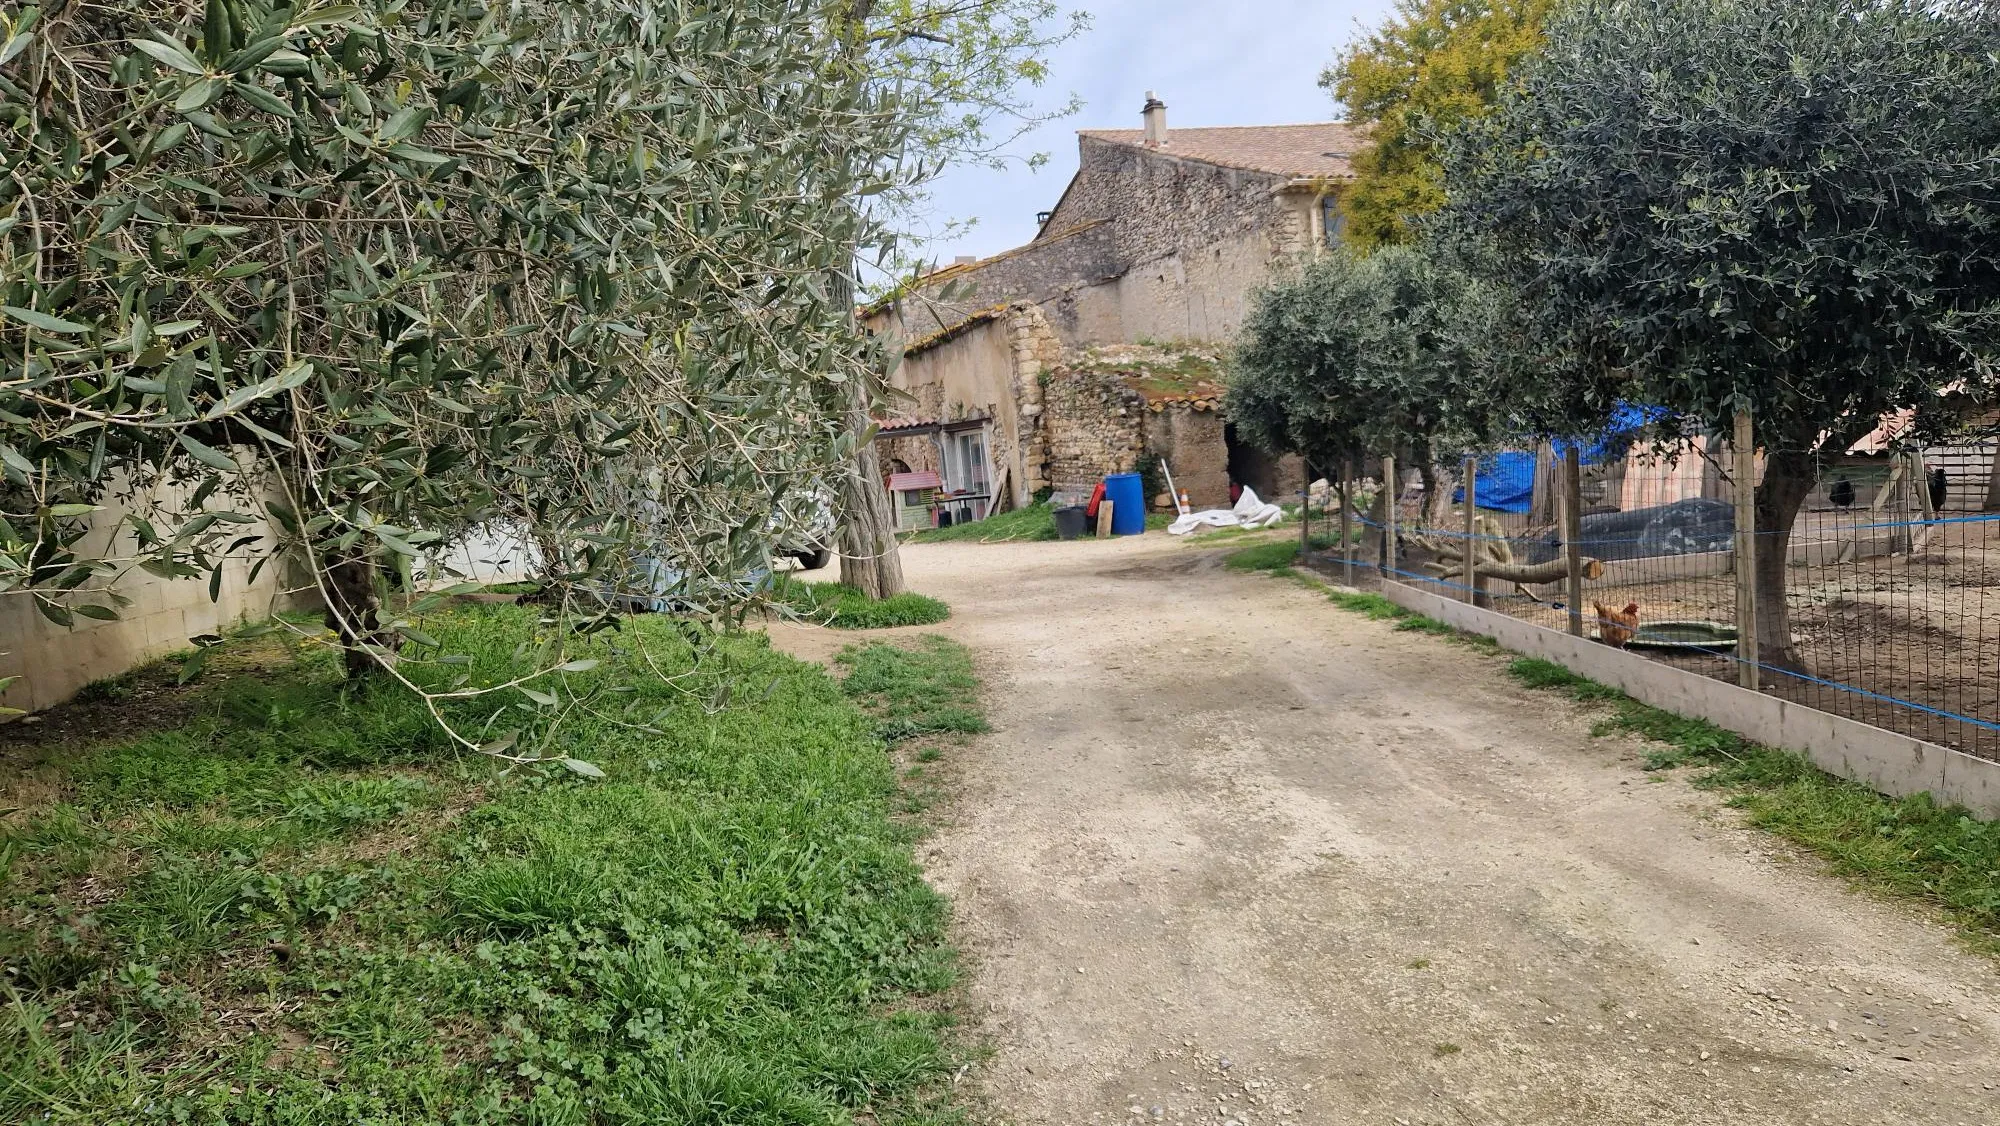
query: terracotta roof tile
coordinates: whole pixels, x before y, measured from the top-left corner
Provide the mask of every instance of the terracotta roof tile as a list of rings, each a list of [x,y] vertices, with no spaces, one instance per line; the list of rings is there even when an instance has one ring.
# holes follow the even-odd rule
[[[1169,129],[1165,145],[1155,151],[1223,166],[1290,176],[1344,178],[1352,175],[1350,157],[1366,142],[1365,128],[1341,122],[1304,124]],[[1145,137],[1141,129],[1099,129],[1078,131],[1083,137],[1142,147]]]
[[[888,488],[892,491],[903,491],[942,488],[942,481],[938,473],[926,470],[906,473],[897,473],[890,476]]]

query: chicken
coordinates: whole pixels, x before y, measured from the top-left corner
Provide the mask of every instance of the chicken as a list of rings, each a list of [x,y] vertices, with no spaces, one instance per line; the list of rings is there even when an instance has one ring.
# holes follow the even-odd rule
[[[1623,648],[1634,637],[1639,626],[1640,605],[1636,602],[1629,603],[1622,611],[1614,611],[1599,602],[1592,602],[1598,622],[1599,640],[1611,645]]]
[[[1845,509],[1851,507],[1856,500],[1856,491],[1853,483],[1844,477],[1835,480],[1830,487],[1828,493],[1828,499],[1836,508]]]

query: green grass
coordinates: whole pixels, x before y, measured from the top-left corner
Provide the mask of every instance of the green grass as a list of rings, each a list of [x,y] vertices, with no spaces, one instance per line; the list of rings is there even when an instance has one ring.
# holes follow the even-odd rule
[[[482,589],[485,593],[498,594],[529,595],[538,593],[541,589],[541,583],[534,581],[512,581],[506,582],[486,584]]]
[[[921,879],[885,733],[982,728],[969,655],[942,639],[892,653],[854,649],[845,683],[770,650],[760,635],[718,638],[701,659],[668,619],[644,617],[589,644],[599,668],[566,676],[577,699],[547,750],[596,762],[604,781],[457,754],[405,692],[345,685],[330,654],[302,647],[238,677],[210,676],[184,725],[65,752],[35,773],[45,790],[0,803],[26,806],[0,822],[0,1122],[88,1124],[536,1124],[940,1122],[956,1120],[943,1092],[964,1057],[941,996],[954,979],[943,902]],[[417,676],[499,678],[535,620],[518,606],[469,606],[426,621],[425,630],[474,659],[469,669],[405,667]],[[454,709],[475,730],[497,703],[489,698]],[[647,675],[642,648],[674,682]]]
[[[1834,869],[1876,890],[1931,902],[1961,926],[1970,941],[1991,953],[2000,954],[2000,822],[1978,820],[1961,808],[1939,806],[1927,794],[1897,800],[1822,772],[1800,754],[1761,745],[1711,723],[1658,709],[1545,660],[1519,657],[1508,665],[1509,674],[1528,687],[1559,693],[1604,712],[1594,729],[1597,735],[1632,734],[1649,742],[1645,768],[1654,771],[1684,766],[1704,767],[1695,784],[1725,793],[1729,804],[1744,811],[1750,823],[1806,847],[1828,860]]]
[[[1301,546],[1296,536],[1292,538],[1257,544],[1231,552],[1224,560],[1224,566],[1233,570],[1287,573],[1297,564]],[[1313,550],[1327,550],[1339,547],[1339,536],[1337,532],[1314,534],[1310,537]],[[1220,536],[1230,532],[1241,534],[1255,534],[1259,530],[1223,529],[1209,535]]]
[[[924,635],[910,649],[880,642],[849,647],[836,656],[836,662],[848,671],[842,688],[878,719],[878,732],[892,740],[931,734],[977,734],[989,729],[983,714],[971,701],[977,682],[970,655],[964,647],[939,635]]]
[[[912,592],[906,592],[881,600],[870,599],[853,587],[831,582],[811,583],[781,578],[775,595],[802,617],[834,628],[864,630],[935,624],[950,617],[949,607],[941,600]]]
[[[1292,539],[1245,547],[1231,552],[1224,560],[1224,567],[1240,571],[1289,572],[1297,560],[1300,550],[1300,544]]]
[[[1046,501],[989,517],[985,520],[907,533],[902,537],[905,543],[974,542],[983,543],[1052,541],[1058,539],[1051,506]],[[1148,512],[1145,527],[1149,531],[1162,530],[1172,523],[1175,514],[1162,512]],[[1094,528],[1087,527],[1083,538],[1094,538]]]
[[[904,536],[905,543],[975,542],[985,543],[1004,542],[1045,541],[1057,539],[1052,507],[1045,502],[991,516],[985,520],[917,531]]]

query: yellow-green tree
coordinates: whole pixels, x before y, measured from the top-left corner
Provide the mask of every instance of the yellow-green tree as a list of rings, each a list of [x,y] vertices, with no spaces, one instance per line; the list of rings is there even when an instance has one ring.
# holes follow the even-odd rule
[[[1444,186],[1433,139],[1436,130],[1486,113],[1511,67],[1540,46],[1542,23],[1556,0],[1399,0],[1395,14],[1380,28],[1347,48],[1321,76],[1321,83],[1346,107],[1349,121],[1370,127],[1371,144],[1354,157],[1356,180],[1340,196],[1348,241],[1363,251],[1408,240],[1407,218],[1436,209],[1444,203]]]

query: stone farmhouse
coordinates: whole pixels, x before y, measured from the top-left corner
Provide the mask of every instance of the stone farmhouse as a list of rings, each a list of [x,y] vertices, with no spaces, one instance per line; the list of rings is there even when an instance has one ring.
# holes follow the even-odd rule
[[[991,498],[959,506],[961,519],[1025,504],[1043,489],[1085,489],[1110,472],[1146,471],[1151,493],[1163,492],[1164,477],[1151,472],[1162,457],[1197,507],[1229,504],[1233,482],[1270,496],[1298,491],[1302,467],[1238,444],[1219,410],[1224,357],[1257,289],[1338,241],[1340,226],[1334,204],[1364,135],[1344,122],[1168,130],[1165,105],[1148,93],[1140,128],[1079,131],[1079,170],[1028,244],[986,259],[960,259],[864,311],[868,326],[904,341],[904,360],[892,381],[909,399],[880,425],[884,472],[911,473],[917,483],[937,473],[945,488]]]

